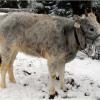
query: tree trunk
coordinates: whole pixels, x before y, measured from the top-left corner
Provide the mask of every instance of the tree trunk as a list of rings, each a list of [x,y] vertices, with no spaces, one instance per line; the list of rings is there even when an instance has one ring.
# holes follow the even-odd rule
[[[34,12],[35,13],[36,12],[35,9],[29,9],[27,8],[23,9],[19,9],[7,8],[0,8],[0,12],[6,12],[4,13],[13,12],[22,12],[20,11],[29,12]]]

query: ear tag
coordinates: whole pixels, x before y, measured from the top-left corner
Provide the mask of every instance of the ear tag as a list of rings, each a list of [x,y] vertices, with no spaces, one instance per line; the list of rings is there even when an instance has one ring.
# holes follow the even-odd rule
[[[74,27],[76,28],[80,28],[80,24],[77,22],[75,22]]]

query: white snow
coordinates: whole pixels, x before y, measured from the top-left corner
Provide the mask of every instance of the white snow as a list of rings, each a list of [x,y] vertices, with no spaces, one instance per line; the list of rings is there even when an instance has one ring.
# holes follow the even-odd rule
[[[90,58],[85,58],[84,60],[76,59],[78,58],[74,59],[71,63],[67,63],[66,66],[66,71],[73,73],[76,75],[80,75],[78,76],[83,75],[84,76],[85,75],[92,79],[100,84],[100,76],[99,78],[100,72],[100,61],[98,60],[93,60]]]
[[[17,83],[15,84],[9,82],[8,77],[7,75],[7,88],[3,89],[0,89],[0,100],[44,100],[42,99],[47,100],[48,98],[48,85],[47,85],[49,81],[48,78],[48,73],[47,60],[42,58],[33,57],[28,55],[22,54],[24,53],[19,53],[16,58],[15,62],[14,63],[14,73]],[[58,97],[55,97],[55,100],[65,100],[63,99],[70,100],[100,100],[100,77],[99,79],[100,73],[100,61],[96,60],[93,60],[89,58],[79,59],[77,56],[74,60],[66,64],[65,79],[65,87],[69,89],[68,92],[62,92],[59,87],[59,82],[60,81],[56,80],[56,87],[59,94]],[[74,81],[74,85],[70,84],[70,83],[73,78]],[[66,97],[67,95],[67,99]]]
[[[0,15],[3,15],[7,13],[1,12],[0,11]]]

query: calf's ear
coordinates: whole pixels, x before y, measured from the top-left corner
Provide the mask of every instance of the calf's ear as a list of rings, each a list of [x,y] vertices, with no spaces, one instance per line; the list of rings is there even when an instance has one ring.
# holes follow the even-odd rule
[[[87,46],[86,45],[85,36],[83,32],[80,27],[80,23],[79,22],[75,22],[74,26],[75,28],[75,36],[76,40],[82,50],[83,49]]]
[[[75,22],[74,27],[76,28],[80,28],[80,17],[78,15],[74,15],[73,18]]]
[[[79,27],[80,29],[80,23],[79,22],[75,22],[74,27],[78,29]]]

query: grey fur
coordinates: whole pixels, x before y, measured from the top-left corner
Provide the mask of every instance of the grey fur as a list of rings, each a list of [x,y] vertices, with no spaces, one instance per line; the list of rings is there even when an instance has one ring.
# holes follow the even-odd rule
[[[80,26],[81,26],[82,30],[79,27],[78,32],[79,35],[77,35],[80,43],[82,44],[83,49],[85,49],[85,43],[87,43],[87,41],[85,41],[86,36],[93,36],[98,33],[96,33],[96,27],[94,27],[94,25],[89,22],[87,18],[74,20],[68,19],[64,17],[53,16],[40,14],[36,14],[24,12],[14,12],[16,13],[12,13],[5,15],[3,16],[5,16],[0,23],[0,54],[2,59],[1,70],[1,87],[6,87],[5,80],[5,76],[7,71],[12,75],[9,75],[11,81],[13,82],[15,81],[14,78],[12,70],[12,65],[17,53],[20,51],[21,52],[27,53],[27,54],[46,58],[48,61],[49,77],[50,79],[49,84],[50,82],[49,89],[49,93],[50,95],[54,95],[55,94],[55,90],[54,81],[56,72],[58,72],[60,76],[60,81],[61,87],[64,91],[64,66],[65,62],[67,62],[75,58],[77,51],[81,49],[78,48],[80,47],[77,43],[75,36],[75,29],[78,29],[74,27],[75,22],[79,22]],[[86,27],[90,28],[90,26],[94,28],[95,31],[91,34],[90,30],[86,30]],[[7,67],[5,67],[9,64],[10,66],[7,70]],[[83,29],[84,33],[82,32]]]

